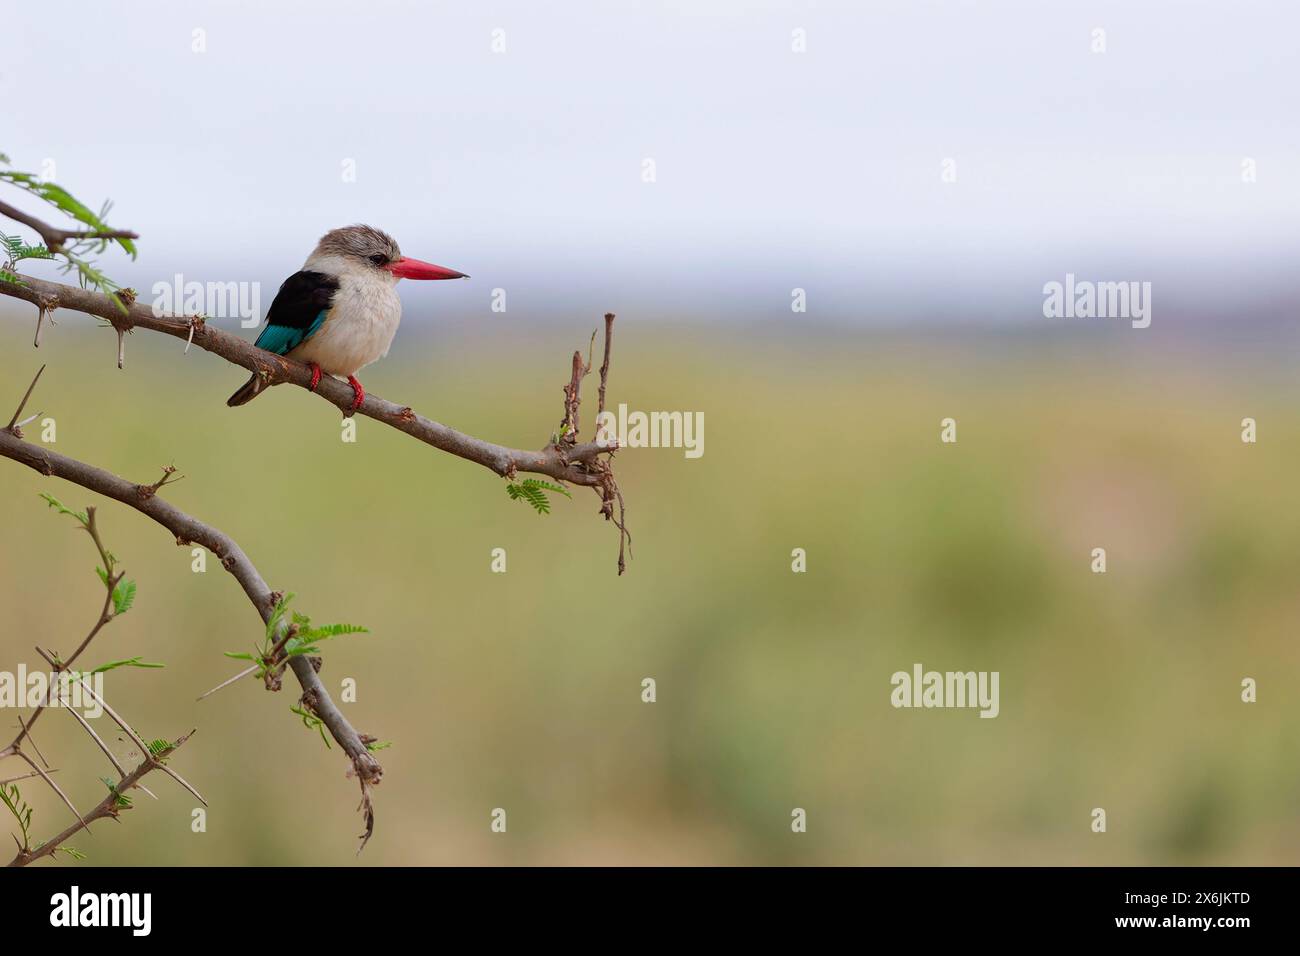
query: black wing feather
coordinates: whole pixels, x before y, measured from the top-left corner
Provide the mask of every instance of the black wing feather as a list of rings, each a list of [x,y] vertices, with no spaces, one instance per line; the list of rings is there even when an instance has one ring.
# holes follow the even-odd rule
[[[284,355],[315,332],[322,323],[322,314],[331,307],[332,300],[339,287],[338,279],[325,273],[303,270],[292,275],[283,282],[267,313],[267,324],[255,344],[259,347]]]

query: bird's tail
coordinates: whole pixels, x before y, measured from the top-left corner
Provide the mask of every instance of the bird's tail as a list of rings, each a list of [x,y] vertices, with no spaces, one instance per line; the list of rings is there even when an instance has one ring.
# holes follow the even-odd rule
[[[265,384],[261,376],[255,374],[227,400],[227,405],[231,407],[239,406],[249,402],[264,390]]]

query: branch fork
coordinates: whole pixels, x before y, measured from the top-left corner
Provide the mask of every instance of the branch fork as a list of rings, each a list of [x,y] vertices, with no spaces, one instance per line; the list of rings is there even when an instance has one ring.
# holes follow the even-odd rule
[[[623,508],[608,459],[617,448],[594,441],[579,442],[576,427],[538,451],[510,448],[476,438],[414,412],[410,406],[398,404],[369,393],[355,413],[372,418],[431,446],[488,468],[499,476],[511,477],[520,472],[543,475],[560,482],[597,489],[602,501],[600,513],[615,523],[613,505]],[[133,290],[118,290],[118,298],[102,293],[20,274],[21,285],[0,282],[0,292],[41,306],[42,302],[104,319],[117,331],[119,365],[124,361],[124,333],[142,328],[179,338],[263,378],[269,385],[290,384],[309,390],[312,375],[309,366],[268,352],[199,318],[156,315],[151,308],[137,301]],[[355,397],[349,384],[323,376],[313,393],[344,412],[350,411]],[[581,380],[592,368],[576,353],[565,397],[565,422],[570,421],[570,402],[576,419]],[[604,361],[601,367],[600,408],[603,412],[608,375],[614,315],[605,315]],[[620,527],[620,574],[624,570],[623,553],[631,543],[625,527]]]
[[[193,344],[257,375],[268,385],[288,383],[310,390],[348,415],[356,412],[386,424],[425,443],[513,479],[521,472],[545,475],[556,481],[593,488],[600,499],[599,513],[619,530],[618,574],[623,574],[631,546],[623,497],[613,472],[612,457],[618,445],[579,441],[581,384],[592,368],[591,354],[597,332],[593,332],[586,362],[575,350],[567,383],[561,432],[539,451],[513,449],[475,438],[370,393],[354,410],[352,388],[330,377],[314,383],[309,366],[261,350],[244,339],[208,325],[204,316],[162,316],[138,302],[133,288],[105,293],[15,274],[13,282],[0,282],[0,293],[33,303],[39,309],[34,344],[38,348],[44,320],[55,308],[66,308],[104,319],[117,333],[117,367],[124,368],[125,335],[139,327],[184,339],[186,354]],[[178,545],[200,544],[219,557],[223,568],[236,578],[265,624],[272,618],[278,599],[240,547],[224,533],[175,508],[158,494],[164,486],[179,479],[170,465],[153,484],[132,484],[100,468],[24,442],[21,427],[39,415],[18,421],[41,372],[37,373],[7,427],[0,430],[0,453],[47,476],[57,476],[121,502],[155,520],[172,533]],[[366,745],[374,739],[360,734],[344,718],[318,677],[320,659],[282,653],[295,628],[288,624],[271,652],[267,673],[268,689],[278,689],[286,662],[302,687],[301,708],[319,718],[351,760],[349,775],[358,778],[366,827],[360,841],[363,848],[375,827],[372,788],[382,780],[382,767]],[[136,239],[130,231],[75,232],[56,229],[0,201],[0,213],[34,228],[52,253],[62,252],[65,242],[88,239]],[[605,314],[604,355],[600,369],[599,412],[604,412],[615,315]],[[122,786],[133,786],[152,769],[170,770],[147,756],[132,774],[120,773]],[[116,792],[109,798],[59,840],[100,816],[117,816]],[[16,748],[31,727],[29,721],[13,745],[0,752],[0,758],[18,753],[56,789],[46,773]],[[21,864],[36,859],[20,847]],[[244,671],[208,694],[247,675]]]
[[[168,529],[177,540],[201,545],[221,557],[222,566],[237,580],[264,623],[270,619],[278,600],[248,557],[232,538],[175,507],[158,493],[172,473],[165,468],[163,478],[151,486],[132,483],[105,470],[45,448],[28,444],[8,428],[0,430],[0,457],[7,457],[47,476],[56,476],[125,504]],[[351,760],[351,772],[358,776],[365,800],[369,800],[368,789],[382,779],[382,768],[331,698],[311,661],[295,655],[288,662],[305,694],[312,694],[313,710]],[[107,592],[105,609],[91,634],[68,660],[61,662],[37,649],[54,668],[66,670],[107,620],[111,620],[111,586]],[[99,696],[83,684],[128,735],[147,753],[147,747]],[[29,733],[35,714],[12,745],[0,751],[0,758],[20,753],[18,746]],[[94,526],[94,508],[88,508],[89,532],[107,563],[106,552]],[[35,386],[35,378],[23,400],[25,404]],[[162,771],[179,780],[174,773],[163,766]],[[367,833],[374,828],[371,816]]]
[[[551,446],[561,458],[590,480],[583,482],[594,488],[601,499],[599,514],[615,524],[619,532],[618,574],[622,575],[626,569],[625,554],[631,556],[631,535],[626,526],[625,503],[612,469],[611,461],[613,454],[619,447],[617,443],[593,443],[610,457],[602,458],[593,455],[571,464],[569,457],[571,452],[579,447],[578,438],[580,426],[581,384],[592,368],[591,350],[597,333],[593,332],[587,359],[585,363],[579,350],[573,354],[569,381],[564,386],[564,413],[558,435]],[[605,323],[604,352],[598,392],[597,430],[605,407],[615,315],[608,312],[604,317]],[[617,504],[618,516],[613,513]]]
[[[79,688],[97,702],[140,749],[143,761],[129,774],[96,732],[75,709],[66,708],[112,763],[119,776],[118,783],[110,785],[110,793],[87,814],[83,815],[51,777],[52,770],[45,769],[22,749],[28,743],[47,769],[48,764],[32,736],[32,728],[46,710],[54,704],[56,692],[62,701],[62,676],[71,673],[73,666],[104,627],[117,617],[113,594],[126,573],[119,569],[100,536],[95,507],[89,506],[84,515],[79,515],[80,527],[88,533],[100,555],[105,596],[100,612],[89,632],[67,659],[36,646],[35,651],[49,666],[54,676],[46,690],[45,698],[25,722],[19,717],[19,732],[9,744],[0,751],[0,758],[17,757],[31,768],[32,773],[23,776],[39,776],[71,811],[77,822],[49,840],[34,847],[29,844],[27,826],[23,826],[24,841],[16,840],[19,850],[8,866],[23,866],[57,852],[68,839],[97,820],[107,817],[117,818],[121,810],[129,807],[123,795],[135,787],[156,800],[156,796],[139,781],[150,772],[161,771],[173,779],[206,805],[206,801],[196,789],[165,763],[166,758],[189,739],[194,731],[154,752],[87,682],[85,674],[75,674]],[[0,441],[20,441],[12,426],[0,433]]]

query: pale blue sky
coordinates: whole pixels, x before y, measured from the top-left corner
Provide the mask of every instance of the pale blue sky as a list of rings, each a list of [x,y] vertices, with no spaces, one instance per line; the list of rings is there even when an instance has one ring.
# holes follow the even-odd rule
[[[27,170],[53,158],[59,180],[87,199],[114,198],[116,222],[142,233],[141,260],[113,272],[144,289],[158,278],[279,280],[296,268],[324,229],[361,220],[392,231],[407,253],[472,273],[472,282],[403,289],[409,303],[462,316],[487,309],[492,287],[507,288],[511,310],[539,316],[617,311],[656,316],[854,322],[1034,318],[1042,284],[1069,271],[1094,278],[1155,280],[1157,302],[1205,303],[1217,295],[1272,297],[1287,290],[1300,218],[1300,75],[1294,45],[1300,18],[1291,2],[917,2],[417,3],[129,2],[44,2],[6,11],[0,43],[0,149]],[[795,318],[787,306],[791,287],[808,288],[810,314]],[[1241,184],[1242,158],[1258,161],[1258,183]],[[1090,52],[1092,28],[1106,29],[1107,53]],[[941,161],[956,159],[957,183],[940,182]],[[793,29],[807,30],[807,53],[791,52]],[[356,160],[357,182],[342,182],[343,159]],[[640,180],[645,157],[657,163],[655,184]],[[206,30],[206,53],[192,52],[194,28]],[[506,52],[492,53],[492,30],[505,30]]]

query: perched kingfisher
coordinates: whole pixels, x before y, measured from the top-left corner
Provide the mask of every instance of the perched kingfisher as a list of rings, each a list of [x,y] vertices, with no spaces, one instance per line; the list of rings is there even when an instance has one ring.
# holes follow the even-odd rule
[[[256,347],[308,364],[312,372],[310,390],[317,389],[322,372],[347,380],[355,393],[351,413],[364,402],[365,392],[355,373],[388,353],[400,321],[401,303],[395,287],[400,278],[429,280],[467,278],[463,273],[401,255],[398,245],[388,234],[364,224],[334,229],[323,236],[301,270],[285,280],[267,312],[267,324],[255,342]],[[235,407],[253,400],[267,385],[256,373],[226,403]]]

